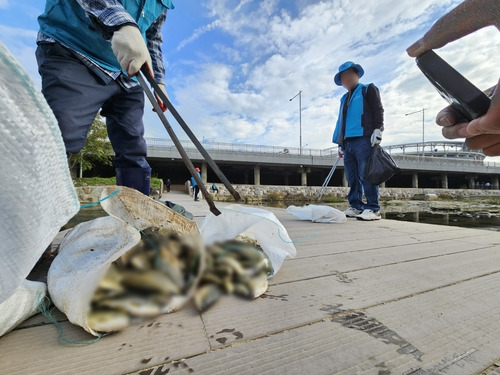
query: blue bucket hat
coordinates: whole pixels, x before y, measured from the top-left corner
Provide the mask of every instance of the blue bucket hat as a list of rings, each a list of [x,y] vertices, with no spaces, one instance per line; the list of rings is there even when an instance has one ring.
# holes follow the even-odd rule
[[[361,78],[364,74],[364,71],[362,67],[358,64],[356,64],[352,61],[348,61],[340,65],[338,73],[336,74],[334,78],[334,82],[339,86],[341,86],[341,78],[340,80],[341,73],[351,68],[355,68],[359,73]]]

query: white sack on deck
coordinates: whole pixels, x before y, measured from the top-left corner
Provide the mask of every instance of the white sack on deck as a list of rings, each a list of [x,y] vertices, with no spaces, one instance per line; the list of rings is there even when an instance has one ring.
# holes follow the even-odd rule
[[[3,44],[0,41],[0,239],[0,303],[6,300],[21,284],[60,229],[79,209],[79,202],[70,176],[65,149],[57,121],[39,89]]]
[[[278,272],[287,257],[294,258],[296,255],[296,249],[285,228],[272,212],[258,208],[243,206],[234,204],[220,209],[222,214],[218,216],[209,213],[202,224],[201,231],[201,236],[206,245],[210,245],[216,242],[221,242],[232,239],[241,234],[248,236],[258,241],[260,246],[269,258],[272,264],[274,271],[273,277]]]
[[[287,208],[286,211],[297,218],[301,220],[309,220],[316,223],[342,223],[347,220],[346,216],[343,212],[331,207],[323,205],[311,205],[299,207],[292,205]]]

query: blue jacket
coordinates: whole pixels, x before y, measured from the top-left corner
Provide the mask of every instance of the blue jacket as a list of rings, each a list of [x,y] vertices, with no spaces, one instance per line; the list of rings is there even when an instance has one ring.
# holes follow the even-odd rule
[[[193,178],[195,177],[191,177],[191,186],[193,187],[198,186],[198,185],[195,179]],[[201,175],[198,171],[197,173],[198,175],[201,180]]]
[[[96,63],[103,68],[112,71],[121,71],[120,66],[111,48],[110,40],[112,32],[105,36],[101,34],[101,30],[115,31],[120,27],[127,24],[137,25],[146,41],[146,32],[153,23],[159,17],[169,8],[173,8],[171,0],[117,0],[130,15],[130,20],[124,20],[121,25],[114,27],[102,24],[102,20],[96,19],[93,15],[93,20],[76,0],[46,0],[45,12],[38,18],[41,33],[82,54]],[[105,8],[102,13],[107,13]]]
[[[374,129],[379,129],[383,130],[383,109],[379,92],[375,85],[371,84],[360,84],[355,89],[352,94],[349,102],[345,108],[349,93],[346,93],[341,99],[339,114],[332,141],[342,147],[345,139],[367,136],[371,136]]]

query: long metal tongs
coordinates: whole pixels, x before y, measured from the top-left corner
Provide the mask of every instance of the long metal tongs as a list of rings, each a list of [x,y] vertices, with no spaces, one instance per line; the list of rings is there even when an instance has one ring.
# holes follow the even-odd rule
[[[226,187],[237,201],[241,200],[239,193],[235,190],[207,152],[175,109],[161,89],[151,76],[148,68],[144,65],[141,69],[142,74],[136,74],[139,82],[149,100],[164,126],[182,158],[187,168],[198,185],[203,196],[209,206],[211,212],[218,217],[221,213],[216,207],[209,193],[200,178],[187,154],[157,102],[145,79],[149,82],[157,96],[159,96],[168,109],[173,115],[191,140],[196,146],[202,155]]]
[[[159,86],[154,80],[146,66],[142,66],[141,70],[148,81],[156,93],[160,98],[181,127],[193,143],[214,172],[231,194],[237,202],[242,200],[239,193],[235,190],[229,181],[199,141],[183,119],[172,104],[166,94],[161,90]]]

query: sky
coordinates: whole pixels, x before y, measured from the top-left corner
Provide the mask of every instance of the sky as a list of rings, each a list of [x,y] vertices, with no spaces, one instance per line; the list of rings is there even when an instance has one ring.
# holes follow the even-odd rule
[[[423,35],[438,18],[461,2],[456,0],[356,0],[332,0],[326,1],[304,0],[174,0],[175,9],[170,11],[163,29],[167,92],[175,107],[199,139],[208,141],[299,147],[299,99],[288,100],[302,90],[302,147],[323,149],[332,147],[331,139],[344,89],[335,85],[332,79],[344,61],[353,61],[362,65],[365,73],[360,82],[375,84],[380,90],[385,112],[385,127],[382,146],[422,141],[422,115],[404,115],[425,108],[425,141],[445,140],[435,122],[435,115],[446,103],[416,67],[414,59],[407,57],[406,48]],[[500,73],[500,35],[497,29],[489,27],[454,42],[438,51],[440,55],[479,88],[484,89],[496,84]],[[39,87],[40,83],[35,57],[37,27],[37,16],[43,12],[44,0],[0,0],[0,39],[23,66]],[[146,137],[169,138],[161,123],[149,104],[144,117]],[[176,133],[181,140],[188,138],[169,116]]]

